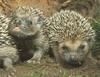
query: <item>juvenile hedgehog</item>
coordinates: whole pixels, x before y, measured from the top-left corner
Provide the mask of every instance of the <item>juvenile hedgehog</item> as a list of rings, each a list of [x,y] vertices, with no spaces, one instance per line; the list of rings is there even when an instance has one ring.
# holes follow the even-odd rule
[[[13,74],[14,72],[15,74],[15,71],[13,65],[15,63],[18,61],[19,57],[17,53],[16,45],[15,45],[13,40],[8,33],[8,26],[10,19],[11,18],[7,18],[5,15],[1,14],[0,15],[0,70],[1,68],[5,69],[6,72],[7,70],[8,76],[9,76]],[[0,76],[1,77],[1,74]]]
[[[82,64],[86,58],[89,53],[92,53],[89,50],[91,47],[94,41],[95,36],[95,32],[92,28],[90,24],[87,19],[86,19],[83,17],[78,13],[74,11],[67,10],[63,11],[62,9],[62,11],[55,14],[51,17],[46,19],[44,22],[44,26],[42,27],[41,32],[45,37],[46,40],[44,41],[48,40],[48,44],[49,46],[52,50],[56,59],[56,61],[60,62],[63,61],[66,63],[70,64],[71,65],[78,65],[78,66]]]
[[[11,22],[10,20],[8,31],[9,29],[9,33],[13,38],[17,47],[19,54],[21,62],[22,61],[28,60],[33,57],[34,57],[34,60],[38,62],[40,61],[42,53],[43,47],[42,43],[41,45],[42,35],[41,37],[39,30],[40,32],[40,29],[43,24],[43,22],[41,21],[43,21],[45,17],[44,17],[42,12],[38,9],[32,7],[26,6],[18,6],[20,7],[16,8],[16,10],[12,12],[11,18]]]

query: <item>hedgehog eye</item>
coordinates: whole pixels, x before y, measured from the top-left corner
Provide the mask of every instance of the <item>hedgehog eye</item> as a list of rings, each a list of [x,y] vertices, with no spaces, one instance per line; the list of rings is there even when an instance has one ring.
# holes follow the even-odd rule
[[[69,50],[68,47],[64,46],[62,48],[64,52],[67,52]]]
[[[81,45],[80,44],[79,49],[82,49],[82,51],[85,47],[85,45]]]
[[[30,20],[26,22],[28,22],[28,25],[32,25],[32,21]]]
[[[15,21],[16,24],[21,25],[21,20],[17,19]]]

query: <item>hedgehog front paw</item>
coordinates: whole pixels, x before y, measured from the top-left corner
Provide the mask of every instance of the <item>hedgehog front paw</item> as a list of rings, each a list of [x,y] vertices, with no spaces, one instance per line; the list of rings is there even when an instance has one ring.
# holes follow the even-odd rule
[[[7,74],[7,77],[17,77],[15,75],[16,71],[14,67],[13,66],[13,61],[9,58],[5,58],[4,61],[4,68]]]
[[[16,70],[14,68],[13,70],[7,71],[7,77],[16,77]]]
[[[32,60],[31,59],[26,62],[28,63],[32,63]]]
[[[41,63],[40,60],[33,60],[32,63],[35,64],[40,64]]]
[[[28,63],[39,64],[40,64],[40,58],[38,59],[39,58],[35,58],[33,57],[32,59],[27,61]]]
[[[39,51],[35,51],[33,56],[30,60],[26,61],[29,63],[38,64],[36,63],[40,64],[40,61],[42,57],[43,53],[42,51],[38,50]]]

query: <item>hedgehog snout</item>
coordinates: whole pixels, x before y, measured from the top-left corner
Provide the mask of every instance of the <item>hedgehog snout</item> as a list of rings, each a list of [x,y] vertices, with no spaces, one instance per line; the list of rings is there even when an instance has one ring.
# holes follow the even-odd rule
[[[73,66],[79,66],[83,64],[84,60],[84,59],[83,55],[79,55],[81,54],[74,52],[70,52],[72,53],[66,53],[65,56],[65,61],[69,64]]]
[[[16,26],[13,30],[13,31],[18,32],[22,31],[21,30],[20,28]]]

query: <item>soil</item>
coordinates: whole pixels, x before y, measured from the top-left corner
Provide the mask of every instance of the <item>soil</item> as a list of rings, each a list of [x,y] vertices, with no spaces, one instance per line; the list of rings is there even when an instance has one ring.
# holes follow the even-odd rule
[[[9,1],[4,0],[0,0],[0,11],[4,11],[2,12],[5,13],[7,15],[8,15],[14,10],[15,10],[16,7],[21,6],[30,6],[38,8],[45,13],[44,14],[44,15],[49,16],[50,16],[54,13],[56,12],[58,3],[57,2],[56,0],[7,0]],[[4,1],[5,1],[5,2],[4,3]]]
[[[55,62],[54,60],[48,57],[47,57],[44,59],[43,60],[40,64],[28,64],[28,63],[20,65],[21,66],[17,65],[16,67],[17,73],[17,77],[100,77],[100,67],[99,67],[92,62],[90,61],[92,60],[87,59],[87,61],[83,64],[85,65],[76,68],[72,67],[70,68],[66,67],[66,68],[56,63]]]
[[[55,63],[54,59],[53,59],[49,57],[44,57],[46,58],[43,58],[40,64],[25,63],[20,64],[16,65],[15,66],[17,72],[16,73],[16,77],[100,77],[100,64],[99,66],[97,65],[89,59],[87,59],[85,63],[81,66],[76,68],[77,67],[68,67],[70,66],[66,67],[63,67],[63,66],[56,63]]]

